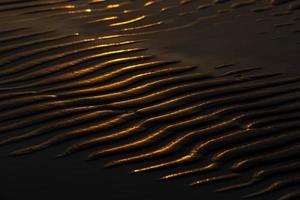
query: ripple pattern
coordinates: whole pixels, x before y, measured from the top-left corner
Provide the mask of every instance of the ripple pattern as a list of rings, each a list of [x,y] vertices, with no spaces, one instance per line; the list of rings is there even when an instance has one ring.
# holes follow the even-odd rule
[[[1,135],[0,146],[24,142],[28,140],[41,139],[34,144],[11,152],[14,157],[37,152],[70,141],[74,142],[56,157],[60,158],[89,149],[93,149],[87,158],[93,160],[116,154],[125,155],[121,159],[109,161],[106,166],[110,167],[135,163],[141,163],[141,167],[132,169],[132,173],[144,173],[151,171],[166,169],[166,174],[161,180],[168,180],[190,176],[196,177],[189,185],[197,187],[206,184],[215,183],[217,192],[233,191],[244,188],[251,188],[260,183],[272,179],[272,183],[250,193],[245,193],[245,198],[252,198],[278,191],[278,200],[300,199],[299,187],[300,159],[300,77],[286,75],[279,73],[264,73],[261,67],[249,67],[234,69],[234,64],[225,63],[214,68],[223,72],[216,74],[198,72],[198,66],[186,65],[184,60],[165,59],[147,47],[145,42],[153,33],[179,31],[216,18],[221,18],[224,13],[235,13],[237,9],[247,8],[245,15],[268,12],[272,18],[283,18],[297,11],[300,7],[299,1],[283,0],[245,0],[241,1],[227,0],[204,1],[196,0],[156,0],[152,1],[108,0],[93,0],[89,2],[82,0],[5,0],[0,2],[1,21],[10,20],[0,31],[0,127]],[[296,33],[295,25],[300,22],[298,17],[287,23],[273,23],[274,30],[283,29]],[[40,23],[50,23],[42,30]],[[225,182],[226,186],[219,187],[218,182]],[[61,19],[64,23],[51,23]],[[69,23],[77,26],[65,28]],[[92,31],[100,28],[103,33]]]

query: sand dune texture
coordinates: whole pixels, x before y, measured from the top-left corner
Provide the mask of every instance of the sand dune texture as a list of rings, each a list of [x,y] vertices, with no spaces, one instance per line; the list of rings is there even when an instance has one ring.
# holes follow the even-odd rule
[[[107,163],[107,167],[139,163],[141,167],[132,169],[132,173],[145,173],[166,168],[168,173],[161,178],[170,180],[181,177],[194,176],[198,178],[189,184],[195,186],[214,183],[218,192],[233,191],[243,188],[251,188],[271,178],[271,184],[264,185],[243,195],[248,198],[266,195],[275,191],[283,191],[275,198],[279,200],[300,199],[300,100],[300,71],[295,64],[299,59],[299,19],[300,1],[280,0],[156,0],[152,1],[140,0],[1,0],[0,5],[1,28],[0,33],[0,116],[1,146],[24,142],[24,147],[14,151],[10,155],[17,156],[29,154],[59,145],[65,146],[65,151],[57,155],[60,159],[89,149],[88,159],[93,160],[117,154],[124,157]],[[253,48],[263,57],[254,62],[256,54],[252,52]],[[239,60],[241,52],[247,59]],[[249,40],[241,38],[243,32]],[[284,47],[275,49],[277,44]],[[247,24],[248,30],[242,24]],[[237,42],[231,42],[235,37]]]

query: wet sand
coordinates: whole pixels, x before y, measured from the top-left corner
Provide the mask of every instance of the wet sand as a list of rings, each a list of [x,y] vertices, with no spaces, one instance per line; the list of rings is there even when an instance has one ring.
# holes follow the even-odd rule
[[[74,199],[96,198],[113,199],[180,199],[184,198],[191,199],[240,199],[244,197],[255,199],[275,199],[282,200],[299,198],[300,140],[299,127],[300,117],[299,51],[300,47],[299,1],[267,0],[222,1],[200,0],[115,1],[51,0],[16,0],[0,2],[0,66],[0,132],[1,158],[3,165],[0,169],[4,191],[2,199],[36,198],[40,195],[47,199],[70,197]]]

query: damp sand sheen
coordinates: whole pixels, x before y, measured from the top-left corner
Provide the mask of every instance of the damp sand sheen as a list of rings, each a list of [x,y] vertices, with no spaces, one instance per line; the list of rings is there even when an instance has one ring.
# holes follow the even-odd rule
[[[252,35],[259,40],[274,45],[291,41],[284,38],[293,38],[294,44],[300,46],[299,32],[300,28],[300,0],[143,0],[138,1],[90,0],[2,0],[0,4],[0,100],[0,148],[18,143],[24,145],[12,152],[9,156],[24,156],[45,150],[58,145],[64,146],[64,151],[55,156],[61,159],[80,152],[88,151],[87,160],[94,160],[120,155],[118,159],[112,159],[104,166],[111,167],[140,163],[139,167],[131,169],[131,173],[139,174],[163,170],[167,173],[160,180],[196,177],[188,184],[196,189],[206,184],[213,184],[216,192],[233,192],[247,188],[242,197],[253,199],[276,192],[275,199],[280,200],[300,199],[300,74],[297,66],[293,66],[296,72],[291,74],[270,66],[242,65],[234,60],[209,66],[195,64],[178,53],[182,50],[164,40],[167,35],[187,35],[188,31],[209,26],[225,26],[235,20],[251,20],[246,23],[264,23],[267,29]],[[174,50],[173,54],[162,48],[163,44]],[[211,51],[208,59],[218,60]],[[185,47],[192,45],[191,40],[187,40]],[[199,60],[206,57],[199,52]],[[238,61],[239,52],[234,55]],[[203,37],[196,40],[207,40]]]

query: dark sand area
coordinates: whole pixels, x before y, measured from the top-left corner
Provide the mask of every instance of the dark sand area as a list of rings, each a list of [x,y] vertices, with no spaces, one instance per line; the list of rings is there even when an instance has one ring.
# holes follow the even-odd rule
[[[106,200],[171,199],[175,200],[190,199],[212,200],[226,199],[285,200],[300,199],[300,53],[300,0],[103,0],[0,0],[0,120],[0,200],[39,199],[102,199]]]

